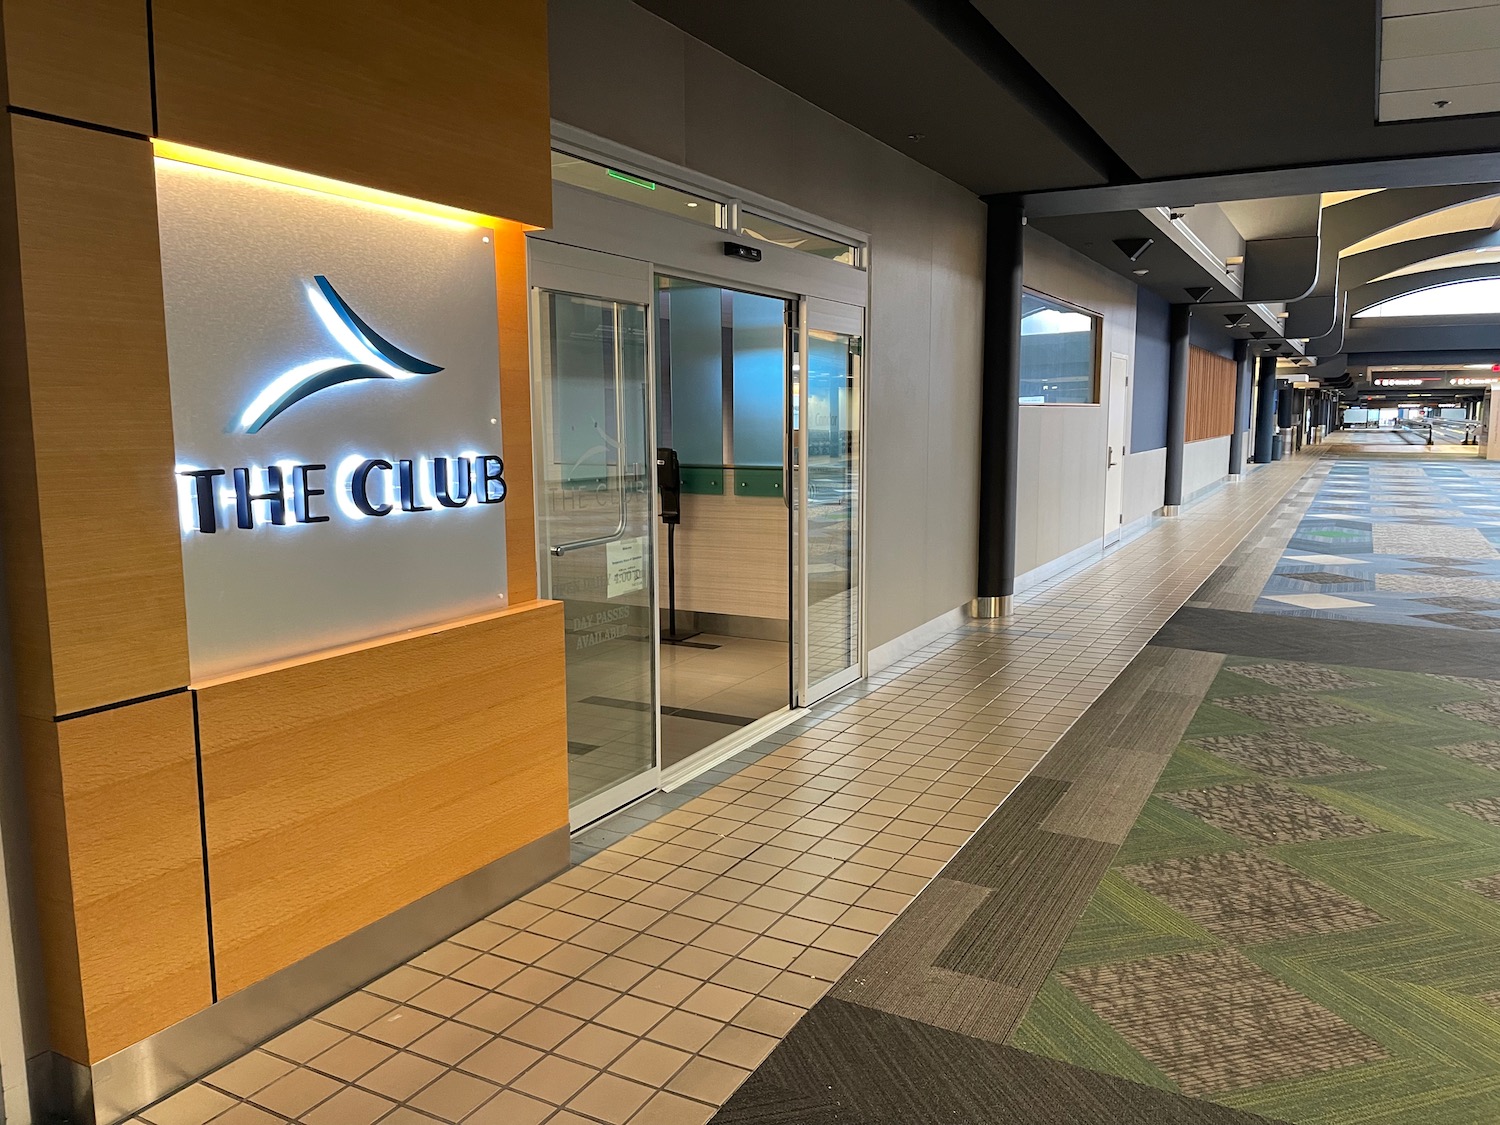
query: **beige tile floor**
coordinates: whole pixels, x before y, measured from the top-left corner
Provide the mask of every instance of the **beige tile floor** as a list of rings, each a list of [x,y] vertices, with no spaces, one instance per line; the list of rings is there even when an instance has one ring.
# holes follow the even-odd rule
[[[660,697],[664,711],[661,728],[661,763],[664,768],[675,766],[711,744],[738,733],[747,721],[754,721],[790,705],[789,643],[703,633],[693,638],[694,646],[662,645]],[[705,716],[714,714],[736,717],[744,721],[724,723],[706,720]],[[673,714],[678,709],[686,709],[699,715]]]
[[[268,1125],[288,1121],[320,1125],[540,1125],[695,1125],[702,1124],[963,843],[1181,604],[1314,462],[1306,456],[1265,467],[1091,564],[1027,592],[1008,622],[967,625],[817,710],[793,739],[692,800],[219,1071],[138,1116],[153,1125]]]

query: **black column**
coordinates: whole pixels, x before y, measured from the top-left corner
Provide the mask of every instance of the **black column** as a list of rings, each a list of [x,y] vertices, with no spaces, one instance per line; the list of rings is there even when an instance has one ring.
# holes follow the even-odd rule
[[[1021,313],[1024,216],[1018,196],[1001,196],[988,199],[984,318],[982,428],[981,434],[978,590],[973,612],[978,618],[1009,615],[1014,588],[1016,548]]]
[[[1236,366],[1236,376],[1232,428],[1230,439],[1228,472],[1233,478],[1242,475],[1244,470],[1243,436],[1245,427],[1245,417],[1251,392],[1251,381],[1253,373],[1253,363],[1249,351],[1249,340],[1235,340],[1233,355]]]
[[[1258,385],[1258,395],[1254,431],[1254,459],[1257,464],[1269,464],[1272,459],[1276,404],[1276,358],[1272,355],[1264,355],[1259,358]]]
[[[1182,501],[1183,460],[1184,454],[1190,345],[1191,304],[1174,304],[1170,310],[1169,333],[1170,346],[1167,397],[1167,412],[1164,505],[1167,514],[1175,514]]]

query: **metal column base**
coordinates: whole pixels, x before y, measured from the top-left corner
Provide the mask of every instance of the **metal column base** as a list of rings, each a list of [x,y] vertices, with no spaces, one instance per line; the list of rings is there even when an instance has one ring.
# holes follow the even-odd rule
[[[971,617],[982,620],[1004,618],[1013,616],[1013,594],[996,597],[979,597],[972,600],[970,607],[970,613]]]
[[[1164,505],[1161,510],[1161,515],[1166,518],[1177,517],[1180,512],[1180,505]]]

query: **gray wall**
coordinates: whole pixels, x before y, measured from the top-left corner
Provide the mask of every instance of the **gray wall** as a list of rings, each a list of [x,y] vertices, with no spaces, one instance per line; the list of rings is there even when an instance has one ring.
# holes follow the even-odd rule
[[[1211,310],[1195,309],[1190,321],[1190,343],[1194,346],[1224,358],[1232,359],[1234,352],[1234,340],[1224,328],[1221,314]]]
[[[1022,406],[1019,449],[1017,574],[1023,575],[1065,555],[1092,545],[1103,546],[1108,402],[1088,406]],[[1040,232],[1028,228],[1025,240],[1024,282],[1029,288],[1065,300],[1103,317],[1101,357],[1102,376],[1101,399],[1107,399],[1111,353],[1119,353],[1134,359],[1135,347],[1136,286]]]
[[[1130,451],[1134,453],[1166,448],[1167,396],[1170,356],[1170,305],[1166,300],[1150,290],[1138,287],[1135,335],[1136,358],[1133,385],[1133,407]]]
[[[966,602],[975,594],[984,210],[976,197],[625,0],[551,0],[552,116],[560,121],[869,233],[871,250],[866,409],[867,597],[866,643],[876,648]]]

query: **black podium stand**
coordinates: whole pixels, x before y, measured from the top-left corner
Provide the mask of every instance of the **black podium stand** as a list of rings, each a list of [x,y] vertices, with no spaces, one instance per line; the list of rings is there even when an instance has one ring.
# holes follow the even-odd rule
[[[661,520],[667,525],[668,597],[668,627],[660,636],[664,643],[681,643],[699,635],[697,630],[682,631],[678,629],[675,593],[675,531],[681,520],[681,485],[680,464],[675,450],[663,447],[657,449],[657,467]]]

